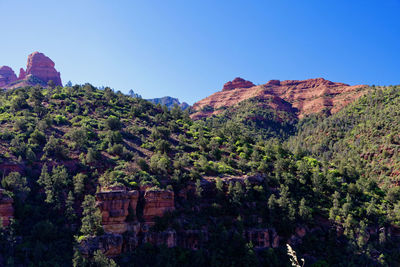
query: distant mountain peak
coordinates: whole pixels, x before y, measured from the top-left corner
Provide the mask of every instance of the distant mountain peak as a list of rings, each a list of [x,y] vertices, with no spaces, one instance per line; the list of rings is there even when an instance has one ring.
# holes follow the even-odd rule
[[[190,105],[185,102],[180,103],[179,99],[168,96],[166,96],[164,97],[159,98],[147,99],[147,100],[155,104],[159,104],[167,106],[170,110],[175,104],[178,105],[183,110],[187,109],[189,106]]]

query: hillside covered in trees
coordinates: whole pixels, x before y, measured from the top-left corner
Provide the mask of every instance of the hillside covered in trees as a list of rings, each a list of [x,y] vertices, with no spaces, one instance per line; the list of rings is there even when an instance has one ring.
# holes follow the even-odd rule
[[[277,266],[291,266],[286,249],[287,242],[295,249],[299,258],[304,258],[307,266],[395,266],[400,264],[400,193],[398,181],[400,173],[399,146],[400,87],[370,87],[368,93],[333,115],[325,113],[311,114],[299,120],[289,102],[279,102],[279,109],[273,107],[276,99],[255,97],[228,108],[209,118],[191,120],[189,110],[176,106],[170,109],[108,89],[100,90],[89,84],[66,87],[26,87],[0,92],[0,174],[3,199],[12,199],[13,218],[3,218],[0,234],[0,265],[9,266]]]

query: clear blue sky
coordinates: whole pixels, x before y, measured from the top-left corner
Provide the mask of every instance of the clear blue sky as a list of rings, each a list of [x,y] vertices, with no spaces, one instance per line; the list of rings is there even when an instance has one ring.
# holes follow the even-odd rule
[[[25,67],[27,55],[34,51],[43,52],[55,61],[57,70],[61,72],[63,82],[83,83],[89,82],[97,86],[104,85],[126,92],[132,89],[146,98],[159,97],[169,95],[191,104],[221,89],[225,82],[239,76],[259,84],[264,83],[271,79],[302,79],[322,77],[335,81],[353,84],[374,84],[381,85],[400,84],[400,0],[329,0],[257,1],[217,0],[187,1],[162,0],[130,1],[90,0],[48,1],[0,0],[1,35],[0,48],[0,65],[9,65],[18,73],[20,67]]]

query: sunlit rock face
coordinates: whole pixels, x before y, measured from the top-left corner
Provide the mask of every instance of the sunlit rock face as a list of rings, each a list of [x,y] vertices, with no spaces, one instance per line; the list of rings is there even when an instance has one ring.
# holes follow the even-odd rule
[[[62,86],[60,74],[55,68],[55,63],[48,57],[43,54],[44,53],[34,52],[28,56],[28,60],[27,64],[26,75],[32,75],[36,77],[45,83],[46,83],[52,80],[56,86]]]
[[[251,82],[251,81],[244,80],[243,78],[237,77],[235,79],[224,84],[222,91],[227,91],[232,90],[238,88],[250,88],[256,85]]]
[[[169,190],[149,190],[144,193],[144,201],[143,217],[144,221],[149,224],[153,224],[155,217],[161,217],[167,212],[175,210],[174,201],[174,192]]]
[[[97,204],[101,211],[102,217],[102,223],[103,227],[106,232],[115,233],[123,233],[127,231],[129,227],[129,223],[127,219],[130,212],[133,217],[135,214],[139,197],[139,191],[113,190],[115,191],[105,191],[97,193],[96,196]]]
[[[351,86],[347,84],[333,82],[320,78],[304,80],[285,80],[287,81],[272,80],[262,85],[257,85],[239,78],[237,78],[232,81],[225,84],[222,90],[211,95],[197,102],[193,105],[194,113],[190,116],[194,119],[197,119],[219,114],[227,108],[232,107],[245,100],[257,97],[262,99],[269,98],[274,99],[274,103],[286,103],[290,105],[293,110],[296,110],[295,115],[300,118],[313,113],[325,112],[336,113],[344,107],[368,92],[365,85],[359,85]],[[270,106],[274,109],[283,109],[287,110],[288,108],[281,105]]]

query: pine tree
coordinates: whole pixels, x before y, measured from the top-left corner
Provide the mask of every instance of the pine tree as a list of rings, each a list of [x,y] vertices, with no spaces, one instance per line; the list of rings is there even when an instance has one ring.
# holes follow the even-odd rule
[[[311,215],[310,209],[306,206],[306,200],[303,198],[302,198],[299,205],[299,215],[305,220],[306,220],[310,219]]]
[[[73,207],[75,200],[74,196],[73,195],[72,191],[69,191],[67,199],[65,204],[66,208],[65,213],[67,218],[70,222],[74,221],[74,220],[76,217],[75,211]]]
[[[85,174],[81,173],[80,173],[73,177],[74,189],[74,193],[79,196],[79,195],[83,194],[85,187],[85,181],[87,177]]]
[[[83,211],[82,214],[83,215],[82,220],[81,233],[84,235],[94,236],[97,234],[101,233],[102,229],[101,224],[101,215],[100,211],[96,206],[96,201],[94,196],[90,195],[86,195],[84,200],[82,204]]]

